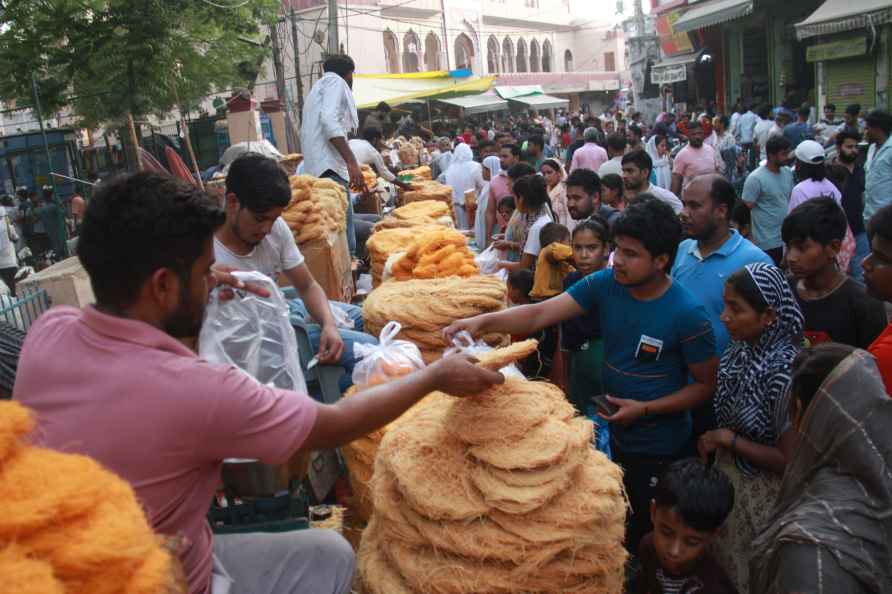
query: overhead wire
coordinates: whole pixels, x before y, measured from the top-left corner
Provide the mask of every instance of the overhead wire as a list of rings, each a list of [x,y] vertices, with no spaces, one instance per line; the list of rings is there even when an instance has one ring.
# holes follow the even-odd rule
[[[200,0],[206,4],[217,8],[231,10],[241,8],[249,4],[252,0],[243,0],[235,4],[229,5],[217,3],[212,0]]]

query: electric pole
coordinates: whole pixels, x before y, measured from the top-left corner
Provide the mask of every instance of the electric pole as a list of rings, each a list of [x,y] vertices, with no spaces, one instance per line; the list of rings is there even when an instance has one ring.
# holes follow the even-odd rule
[[[286,144],[288,153],[296,152],[293,131],[289,129],[291,119],[286,101],[285,76],[281,56],[281,47],[278,30],[279,21],[277,20],[270,28],[270,38],[272,46],[277,94],[285,112],[286,126]]]
[[[296,81],[297,95],[297,121],[302,123],[303,99],[303,85],[301,68],[298,31],[296,17],[296,13],[292,5],[290,13],[292,43],[294,52],[294,65]]]
[[[328,43],[327,43],[329,55],[334,55],[339,53],[339,44],[338,21],[337,22],[338,11],[337,0],[328,0],[327,4],[328,8]]]
[[[445,5],[445,0],[440,0],[441,8],[442,27],[444,39],[444,52],[446,68],[447,71],[451,70],[450,66],[448,33],[446,12]]]

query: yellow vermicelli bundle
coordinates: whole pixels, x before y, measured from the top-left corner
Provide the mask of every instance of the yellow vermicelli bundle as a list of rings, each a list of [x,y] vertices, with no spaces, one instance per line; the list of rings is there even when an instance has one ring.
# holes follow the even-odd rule
[[[81,593],[178,594],[188,592],[182,569],[170,546],[161,536],[154,533],[136,496],[128,483],[87,456],[65,453],[31,445],[29,434],[36,427],[30,412],[16,402],[1,402],[0,407],[0,494],[4,512],[0,521],[0,580],[3,592],[53,594]]]
[[[409,169],[401,171],[397,174],[400,176],[411,176],[413,182],[425,180],[432,180],[432,169],[428,166],[424,165],[413,169]]]
[[[479,275],[479,270],[474,259],[474,255],[468,247],[466,238],[461,232],[444,227],[433,231],[428,231],[418,235],[407,248],[406,253],[393,264],[392,275],[396,280],[409,280],[415,278],[427,279],[454,276],[465,277]]]
[[[408,220],[424,217],[436,218],[451,215],[451,211],[448,205],[436,200],[426,200],[409,203],[393,210],[391,216],[399,219]]]
[[[465,278],[455,277],[436,279],[421,279],[383,283],[372,291],[365,300],[363,311],[365,331],[377,336],[389,321],[399,322],[402,327],[398,337],[413,342],[419,347],[426,362],[439,359],[447,345],[442,335],[442,330],[454,321],[480,314],[503,309],[506,305],[506,287],[504,282],[492,276],[474,276]],[[482,337],[491,344],[503,342],[504,337],[500,335]]]
[[[401,194],[402,203],[407,204],[419,201],[436,200],[445,203],[451,208],[453,204],[453,192],[452,187],[435,181],[417,181],[412,183],[412,190],[404,190]]]
[[[402,227],[376,229],[366,243],[371,265],[371,273],[373,281],[373,286],[378,286],[381,282],[386,261],[392,254],[406,250],[419,235],[442,228],[431,221],[425,225],[409,225]]]
[[[378,178],[376,174],[369,165],[362,165],[361,170],[365,186],[369,190],[373,190],[377,189],[378,182]]]
[[[347,193],[339,184],[329,179],[322,179],[305,175],[289,177],[292,191],[292,199],[281,216],[291,229],[298,244],[322,238],[331,233],[343,231],[346,227]]]
[[[590,420],[577,416],[561,390],[548,383],[511,378],[473,398],[456,399],[435,392],[388,428],[378,448],[371,485],[372,518],[363,535],[358,558],[363,584],[371,594],[417,593],[454,594],[564,593],[618,594],[622,592],[626,554],[623,544],[626,510],[621,469],[592,447],[593,426]]]

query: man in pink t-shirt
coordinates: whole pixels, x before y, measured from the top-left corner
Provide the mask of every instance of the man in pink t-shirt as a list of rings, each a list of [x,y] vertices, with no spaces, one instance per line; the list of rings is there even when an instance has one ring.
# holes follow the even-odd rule
[[[717,160],[717,154],[714,148],[704,143],[704,132],[700,123],[695,121],[689,124],[688,129],[689,144],[682,149],[674,159],[672,178],[672,192],[677,196],[681,195],[682,188],[692,179],[701,175],[713,174],[719,172],[719,164]]]
[[[503,377],[475,366],[465,357],[447,358],[405,378],[364,390],[362,394],[331,406],[318,403],[305,394],[267,387],[235,368],[207,363],[178,340],[199,335],[209,294],[218,277],[232,277],[214,270],[213,232],[225,221],[225,214],[204,192],[175,178],[143,172],[102,183],[88,206],[78,249],[80,258],[89,275],[98,304],[81,309],[54,307],[31,328],[22,350],[13,397],[34,411],[38,424],[33,439],[47,447],[91,456],[131,484],[158,534],[183,537],[179,552],[192,594],[219,594],[235,584],[233,592],[340,594],[350,591],[354,564],[353,551],[343,538],[329,531],[305,530],[288,533],[213,536],[205,518],[220,477],[221,461],[227,457],[257,459],[269,464],[282,464],[298,452],[337,447],[393,420],[432,389],[460,396],[477,393]]]
[[[574,152],[571,163],[570,172],[580,168],[589,169],[597,173],[601,166],[609,160],[608,152],[596,143],[599,136],[597,129],[592,127],[585,130],[584,135],[585,144]]]

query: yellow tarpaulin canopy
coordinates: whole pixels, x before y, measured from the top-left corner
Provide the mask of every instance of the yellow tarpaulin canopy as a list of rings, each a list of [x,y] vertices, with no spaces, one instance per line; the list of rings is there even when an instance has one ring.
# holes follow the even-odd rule
[[[360,109],[374,108],[379,102],[384,101],[391,105],[397,105],[411,100],[430,99],[485,92],[492,87],[495,77],[450,77],[448,72],[438,71],[406,74],[354,75],[353,92],[356,105]]]

